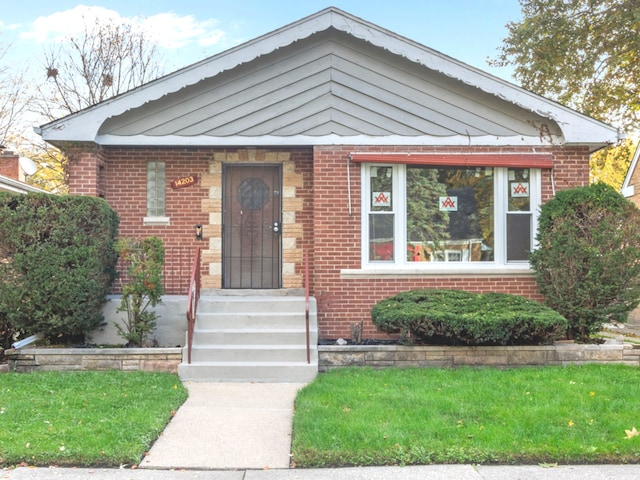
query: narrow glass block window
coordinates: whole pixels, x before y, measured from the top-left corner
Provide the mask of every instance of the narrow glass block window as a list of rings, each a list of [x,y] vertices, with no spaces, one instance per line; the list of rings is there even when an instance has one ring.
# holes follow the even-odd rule
[[[165,187],[166,183],[165,174],[165,162],[154,162],[156,161],[147,163],[147,217],[164,217],[166,214]]]
[[[531,207],[531,173],[529,169],[508,169],[507,177],[508,187],[508,210],[506,215],[507,255],[507,261],[528,261],[532,246],[532,219],[533,217]]]
[[[393,166],[371,166],[369,173],[370,185],[369,212],[369,261],[393,262],[395,245],[394,238],[394,224],[395,220],[394,211]]]

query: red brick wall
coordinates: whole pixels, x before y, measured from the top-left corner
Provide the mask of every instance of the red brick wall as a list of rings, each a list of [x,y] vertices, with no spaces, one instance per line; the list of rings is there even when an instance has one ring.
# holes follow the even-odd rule
[[[19,157],[11,152],[4,152],[0,157],[0,175],[16,180],[19,180]]]
[[[120,214],[119,235],[125,237],[140,238],[153,235],[162,238],[166,248],[165,269],[165,294],[186,294],[194,254],[197,247],[207,248],[207,237],[202,241],[195,240],[194,225],[199,224],[206,225],[210,222],[208,214],[202,213],[201,202],[209,196],[209,189],[199,182],[192,186],[173,190],[169,185],[172,180],[194,174],[200,177],[208,171],[210,160],[216,150],[207,148],[199,149],[106,148],[95,151],[78,149],[69,151],[70,194],[101,196]],[[170,226],[144,226],[143,220],[146,215],[146,166],[148,161],[166,161],[166,213],[170,220]],[[290,150],[297,174],[302,172],[304,187],[297,189],[297,195],[303,199],[304,211],[298,214],[297,221],[304,222],[304,238],[301,246],[307,250],[312,246],[313,230],[313,160],[312,149]],[[303,263],[297,266],[297,273],[303,274]]]
[[[69,194],[75,195],[98,196],[103,196],[104,192],[100,190],[99,180],[101,169],[103,165],[103,156],[99,149],[91,146],[83,145],[78,145],[67,149],[66,154],[68,161],[69,185]]]
[[[350,337],[350,324],[364,320],[364,337],[381,337],[370,322],[370,308],[380,299],[411,288],[450,288],[481,292],[493,291],[519,294],[532,298],[540,299],[533,276],[427,276],[423,277],[340,279],[340,269],[360,269],[361,245],[360,165],[352,164],[348,172],[348,154],[353,151],[394,151],[393,147],[371,148],[340,146],[324,146],[311,149],[290,149],[296,172],[303,174],[303,188],[297,188],[297,196],[303,200],[303,211],[296,214],[296,221],[304,223],[301,247],[310,254],[311,278],[311,292],[318,300],[320,334],[322,338]],[[72,151],[70,165],[70,194],[102,195],[121,216],[120,235],[131,237],[157,236],[163,239],[168,252],[165,275],[169,284],[166,293],[186,293],[192,255],[197,246],[205,247],[208,243],[195,240],[193,228],[196,223],[208,224],[208,215],[201,213],[201,201],[209,197],[209,189],[198,184],[173,191],[168,185],[171,180],[188,175],[205,173],[215,149],[198,149],[106,148],[98,151]],[[539,148],[535,151],[554,153],[553,183],[550,169],[543,171],[542,193],[544,202],[552,197],[554,191],[588,183],[588,151],[584,148]],[[146,162],[153,161],[166,161],[167,195],[167,214],[171,219],[170,226],[143,226],[143,219],[146,215]],[[470,152],[464,148],[397,147],[398,151]],[[473,152],[497,152],[496,148],[474,148]],[[504,152],[532,152],[525,148],[510,148]],[[347,177],[351,176],[351,203],[349,201]],[[303,273],[304,264],[300,263],[297,273]]]
[[[311,273],[313,255],[312,254],[314,234],[314,188],[313,151],[310,149],[299,149],[291,151],[291,158],[295,165],[295,172],[303,175],[303,187],[296,190],[296,197],[303,199],[303,211],[296,214],[296,223],[303,223],[303,238],[299,245],[303,250],[303,260],[305,253],[308,257],[310,271]],[[304,276],[304,259],[302,264],[297,265],[296,273]],[[310,288],[313,288],[313,278],[310,274],[309,281]]]
[[[364,338],[374,338],[384,336],[377,332],[370,319],[370,308],[381,299],[402,291],[417,288],[438,288],[459,289],[477,292],[500,292],[517,294],[536,299],[541,299],[533,276],[516,276],[502,277],[469,275],[384,278],[340,279],[341,269],[359,269],[361,260],[361,202],[360,165],[351,164],[351,216],[349,212],[347,157],[351,151],[428,151],[469,153],[469,149],[457,148],[428,148],[424,147],[372,148],[341,146],[315,147],[314,154],[314,206],[313,293],[318,301],[320,337],[325,338],[350,338],[350,324],[364,320]],[[585,185],[588,181],[588,151],[582,148],[568,149],[549,149],[536,149],[536,153],[553,152],[555,156],[553,175],[556,191],[576,185]],[[551,171],[545,170],[543,176],[543,200],[548,200],[552,195]],[[474,148],[473,153],[497,152],[495,148]],[[528,149],[512,149],[503,151],[516,152],[532,152]]]
[[[105,199],[120,215],[119,235],[125,237],[140,238],[150,236],[157,236],[163,240],[166,252],[164,276],[166,293],[186,294],[193,258],[197,247],[207,247],[206,238],[202,241],[196,240],[194,228],[196,224],[208,224],[208,215],[202,213],[201,201],[208,196],[208,189],[202,187],[199,182],[191,186],[174,190],[169,185],[172,180],[191,175],[200,176],[207,171],[211,152],[207,150],[165,149],[110,149],[106,152],[106,157],[104,173]],[[166,170],[166,216],[170,218],[170,224],[165,226],[144,226],[143,219],[147,216],[146,205],[146,185],[147,165],[148,161],[164,161]]]

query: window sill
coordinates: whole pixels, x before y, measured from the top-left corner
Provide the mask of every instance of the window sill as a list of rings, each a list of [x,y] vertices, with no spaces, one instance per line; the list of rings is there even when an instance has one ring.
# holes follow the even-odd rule
[[[340,270],[340,277],[344,279],[367,278],[398,278],[409,277],[466,276],[533,276],[534,272],[529,265],[485,265],[481,266],[456,264],[456,266],[446,265],[430,268],[418,268],[371,266],[359,269],[344,269]]]
[[[143,220],[143,225],[146,226],[166,226],[170,225],[170,217],[144,217]]]

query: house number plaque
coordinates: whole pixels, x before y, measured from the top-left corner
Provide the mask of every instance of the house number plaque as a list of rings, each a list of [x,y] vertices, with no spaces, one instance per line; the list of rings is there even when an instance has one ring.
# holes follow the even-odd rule
[[[180,178],[172,181],[170,186],[174,189],[182,188],[187,187],[193,185],[197,183],[197,176],[195,175],[192,175],[183,177]]]

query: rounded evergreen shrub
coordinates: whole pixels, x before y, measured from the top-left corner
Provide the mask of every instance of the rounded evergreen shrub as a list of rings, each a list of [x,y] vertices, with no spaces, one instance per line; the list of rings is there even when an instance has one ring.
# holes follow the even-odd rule
[[[567,326],[567,320],[555,311],[536,302],[520,296],[496,293],[481,294],[454,290],[438,290],[424,289],[407,291],[378,302],[372,309],[372,320],[380,331],[412,336],[422,342],[452,345],[501,345],[538,344],[552,341],[565,334]]]
[[[582,341],[589,340],[590,335],[599,332],[606,321],[626,321],[627,315],[640,303],[640,210],[611,187],[601,182],[591,185],[558,192],[555,197],[542,206],[537,237],[538,246],[531,256],[531,264],[536,273],[539,290],[544,295],[547,305],[557,311],[569,320],[568,337]]]
[[[117,256],[113,247],[118,225],[118,215],[101,198],[36,194],[20,195],[0,194],[0,315],[23,335],[42,333],[48,338],[82,342],[87,334],[104,324],[102,307],[115,277]]]

